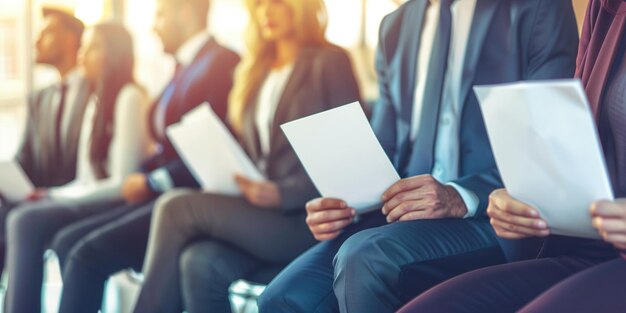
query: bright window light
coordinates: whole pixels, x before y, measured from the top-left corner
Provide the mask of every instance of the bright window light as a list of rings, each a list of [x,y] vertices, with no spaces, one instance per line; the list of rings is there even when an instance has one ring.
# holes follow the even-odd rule
[[[81,20],[87,25],[93,25],[102,20],[104,13],[104,0],[82,0],[77,3],[75,11],[75,16]]]

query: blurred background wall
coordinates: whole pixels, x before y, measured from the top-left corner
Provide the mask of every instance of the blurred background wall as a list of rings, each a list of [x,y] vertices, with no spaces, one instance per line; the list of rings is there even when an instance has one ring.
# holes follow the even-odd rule
[[[124,23],[134,36],[137,59],[136,75],[139,82],[145,86],[152,96],[156,95],[168,80],[173,70],[172,60],[163,54],[159,40],[152,31],[153,15],[155,7],[154,0],[0,0],[0,142],[3,146],[0,150],[0,158],[11,156],[19,142],[25,111],[26,95],[32,90],[43,87],[58,79],[54,70],[33,63],[33,43],[41,23],[41,6],[46,5],[55,5],[74,9],[76,15],[89,26],[100,21],[113,19]],[[331,41],[349,50],[353,58],[354,66],[358,74],[364,97],[369,100],[377,98],[376,78],[373,66],[374,50],[377,43],[377,34],[379,23],[384,16],[406,0],[326,0],[330,19],[328,36]],[[242,0],[213,0],[209,27],[211,32],[224,44],[238,51],[243,51],[242,32],[247,19]],[[580,26],[588,0],[573,0]]]

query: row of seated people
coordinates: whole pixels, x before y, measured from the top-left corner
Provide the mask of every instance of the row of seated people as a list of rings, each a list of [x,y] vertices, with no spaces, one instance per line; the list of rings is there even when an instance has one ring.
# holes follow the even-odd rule
[[[48,247],[58,254],[64,279],[59,312],[99,312],[105,283],[111,274],[132,267],[146,276],[133,312],[231,312],[227,287],[240,278],[269,283],[259,300],[260,312],[571,312],[624,312],[626,301],[619,294],[626,275],[626,263],[619,255],[626,247],[626,206],[620,201],[595,203],[590,210],[603,241],[550,235],[550,228],[533,207],[511,198],[503,188],[472,86],[516,81],[580,77],[595,114],[616,196],[626,196],[626,103],[623,91],[626,84],[626,3],[621,0],[590,0],[580,45],[572,4],[569,0],[410,0],[382,20],[376,62],[380,98],[374,106],[370,124],[401,178],[382,195],[383,208],[360,216],[341,199],[321,198],[278,126],[296,119],[361,99],[348,54],[325,39],[327,20],[323,0],[245,0],[250,15],[243,57],[220,45],[206,30],[209,0],[157,0],[155,28],[165,51],[176,59],[175,75],[151,106],[133,76],[134,61],[131,36],[120,24],[102,23],[84,32],[82,23],[66,12],[44,8],[45,24],[36,45],[38,62],[56,66],[63,81],[32,95],[26,137],[17,158],[38,189],[26,201],[2,204],[2,239],[9,279],[5,305],[7,313],[41,312],[42,255]],[[204,193],[169,141],[165,129],[206,100],[229,128],[267,180],[255,181],[243,176],[233,177],[241,191],[241,197]]]

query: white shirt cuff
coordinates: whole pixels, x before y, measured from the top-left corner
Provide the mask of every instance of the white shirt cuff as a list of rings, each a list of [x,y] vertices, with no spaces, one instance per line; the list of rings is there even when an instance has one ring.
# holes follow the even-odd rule
[[[149,174],[151,181],[152,179],[154,189],[158,192],[163,193],[170,190],[174,188],[174,184],[172,178],[171,178],[167,169],[163,168],[158,168]]]
[[[455,183],[447,183],[446,185],[452,186],[458,192],[466,206],[467,212],[463,218],[469,218],[473,217],[476,213],[478,209],[479,201],[480,201],[477,195],[471,191]]]

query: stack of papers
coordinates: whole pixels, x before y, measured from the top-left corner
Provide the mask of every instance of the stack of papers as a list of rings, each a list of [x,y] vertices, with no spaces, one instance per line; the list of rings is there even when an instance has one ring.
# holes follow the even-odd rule
[[[8,161],[0,161],[0,193],[10,202],[17,202],[25,200],[25,198],[33,192],[35,188],[30,180],[23,170],[20,164],[14,160]]]
[[[284,124],[281,127],[317,189],[323,197],[337,198],[346,201],[349,206],[354,208],[360,213],[380,209],[382,195],[389,187],[401,179],[378,141],[359,103],[356,102]]]
[[[249,179],[259,181],[265,179],[226,127],[212,109],[208,103],[204,103],[185,115],[179,123],[170,126],[167,130],[167,134],[182,159],[205,191],[227,195],[240,195],[241,193],[234,179],[235,175],[241,175]]]
[[[592,227],[589,209],[591,203],[598,200],[613,200],[613,194],[597,132],[584,90],[580,82],[576,80],[526,82],[493,86],[474,87],[478,96],[496,161],[506,188],[512,196],[537,208],[550,227],[553,234],[591,238],[599,238],[598,232]]]

